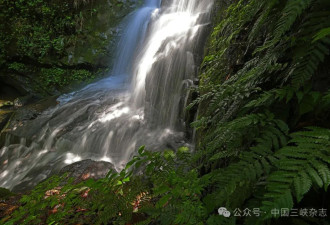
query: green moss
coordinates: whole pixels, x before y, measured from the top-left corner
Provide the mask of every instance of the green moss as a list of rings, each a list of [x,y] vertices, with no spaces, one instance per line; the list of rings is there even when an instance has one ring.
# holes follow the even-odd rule
[[[7,189],[0,187],[0,199],[5,199],[11,196],[12,196],[16,195]]]

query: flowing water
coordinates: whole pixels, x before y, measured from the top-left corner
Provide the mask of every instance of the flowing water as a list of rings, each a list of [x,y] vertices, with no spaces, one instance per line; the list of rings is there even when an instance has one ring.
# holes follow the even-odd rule
[[[6,144],[0,151],[0,186],[12,189],[16,187],[32,187],[42,180],[69,164],[85,159],[101,160],[111,162],[117,170],[122,169],[129,159],[135,154],[138,147],[145,144],[149,150],[161,150],[167,148],[174,148],[190,144],[185,135],[183,116],[183,110],[187,96],[187,88],[192,85],[197,72],[196,59],[200,37],[204,27],[208,24],[209,14],[213,0],[162,0],[146,0],[143,6],[129,16],[126,29],[118,45],[118,52],[111,75],[76,92],[64,95],[58,98],[59,103],[56,107],[49,109],[32,121],[16,129],[22,137],[31,137],[32,141],[27,142],[27,138],[21,138],[20,144],[12,144],[11,135],[7,136]]]

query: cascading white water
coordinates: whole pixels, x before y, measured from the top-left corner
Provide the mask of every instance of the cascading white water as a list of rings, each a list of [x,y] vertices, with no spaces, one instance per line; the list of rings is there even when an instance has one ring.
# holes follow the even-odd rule
[[[66,165],[84,159],[104,160],[112,163],[119,171],[135,153],[137,148],[141,145],[145,145],[152,150],[161,150],[165,148],[175,148],[186,144],[185,135],[183,128],[182,113],[185,96],[185,88],[189,86],[196,75],[195,54],[197,41],[203,27],[207,24],[213,0],[172,0],[164,1],[161,6],[160,0],[147,0],[141,8],[131,15],[126,29],[118,47],[118,52],[112,73],[110,77],[92,84],[77,92],[62,96],[57,100],[61,103],[56,107],[48,110],[33,121],[26,123],[12,132],[23,137],[20,144],[12,144],[8,134],[5,146],[0,150],[0,186],[12,189],[28,188],[33,186],[43,179],[54,173]],[[31,140],[31,144],[26,143],[27,139]]]

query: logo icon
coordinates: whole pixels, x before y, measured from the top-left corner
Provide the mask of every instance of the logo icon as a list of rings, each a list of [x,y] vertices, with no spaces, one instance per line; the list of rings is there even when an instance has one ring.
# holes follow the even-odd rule
[[[218,214],[223,216],[227,218],[230,217],[231,213],[224,207],[220,207],[218,210]]]

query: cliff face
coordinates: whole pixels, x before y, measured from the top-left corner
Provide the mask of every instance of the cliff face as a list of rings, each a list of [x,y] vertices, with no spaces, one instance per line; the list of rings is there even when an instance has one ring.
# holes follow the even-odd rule
[[[73,1],[14,1],[1,0],[0,9],[0,18],[1,22],[0,29],[0,99],[10,99],[28,94],[43,96],[51,95],[68,90],[82,82],[88,82],[105,73],[110,66],[116,41],[121,32],[120,23],[126,15],[134,9],[138,3],[134,0],[115,0],[83,1],[79,0]]]

